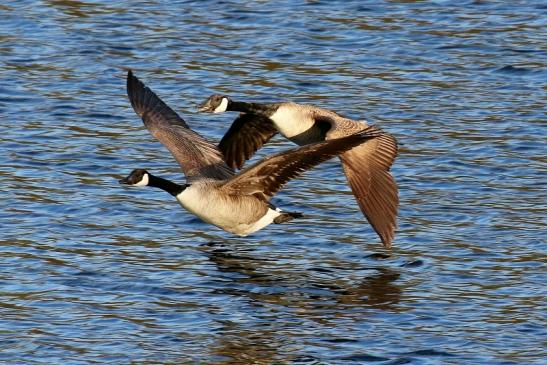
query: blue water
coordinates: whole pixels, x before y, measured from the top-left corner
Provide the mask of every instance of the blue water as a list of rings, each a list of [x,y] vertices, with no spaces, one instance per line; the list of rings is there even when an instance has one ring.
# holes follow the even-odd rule
[[[543,1],[430,1],[255,1],[124,2],[51,0],[2,2],[0,13],[0,364],[182,364],[542,364],[546,362],[546,172],[547,7]],[[402,148],[392,170],[399,184],[401,202],[399,224],[393,250],[385,251],[357,208],[338,163],[333,160],[290,182],[274,201],[286,209],[305,212],[305,218],[280,226],[271,226],[247,238],[236,238],[204,223],[181,209],[168,194],[150,189],[129,189],[118,186],[117,180],[139,166],[180,182],[183,177],[170,153],[147,132],[127,101],[124,78],[128,67],[208,139],[220,139],[235,116],[197,114],[194,107],[215,91],[243,100],[264,101],[290,100],[329,108],[356,119],[366,119],[397,136]],[[293,146],[276,137],[256,158]]]

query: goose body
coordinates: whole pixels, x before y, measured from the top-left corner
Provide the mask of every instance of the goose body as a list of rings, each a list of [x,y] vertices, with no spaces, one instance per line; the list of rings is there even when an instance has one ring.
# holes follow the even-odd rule
[[[215,94],[208,98],[198,110],[206,112],[216,112],[237,111],[241,113],[235,120],[219,145],[229,166],[239,168],[265,143],[277,133],[301,146],[340,138],[364,131],[369,127],[366,122],[349,119],[329,110],[309,105],[303,105],[290,102],[270,103],[251,103],[235,101],[226,96]],[[397,154],[397,143],[393,136],[385,133],[377,138],[367,141],[355,148],[343,153],[339,157],[349,184],[361,210],[386,247],[391,246],[395,230],[398,205],[398,195],[397,186],[389,170]]]
[[[174,196],[181,206],[204,221],[236,235],[245,236],[261,229],[272,223],[282,223],[301,216],[300,213],[285,212],[273,206],[269,201],[278,190],[291,179],[316,165],[365,142],[383,135],[381,131],[373,126],[364,131],[344,138],[316,143],[285,151],[268,157],[244,169],[237,174],[226,163],[221,152],[216,146],[194,131],[190,129],[186,122],[129,71],[127,78],[127,88],[129,99],[135,111],[141,118],[151,134],[167,147],[186,175],[186,184],[179,184],[154,175],[143,169],[135,169],[125,178],[119,181],[123,184],[137,186],[149,186],[159,188]]]
[[[246,236],[265,227],[274,222],[274,219],[285,213],[277,209],[271,207],[266,204],[257,204],[257,199],[252,196],[228,196],[221,190],[217,181],[203,181],[190,186],[176,196],[176,198],[182,207],[197,216],[202,220],[225,230],[236,235],[242,236]],[[237,212],[240,214],[233,214]]]

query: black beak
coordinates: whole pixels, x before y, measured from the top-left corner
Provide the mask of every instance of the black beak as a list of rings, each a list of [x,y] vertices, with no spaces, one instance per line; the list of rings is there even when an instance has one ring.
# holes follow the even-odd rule
[[[129,183],[127,176],[126,178],[124,178],[119,180],[119,184],[123,184],[128,185]]]

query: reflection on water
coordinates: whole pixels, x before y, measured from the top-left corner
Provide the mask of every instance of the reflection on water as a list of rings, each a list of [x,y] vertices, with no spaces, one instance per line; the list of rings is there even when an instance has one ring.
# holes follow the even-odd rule
[[[221,327],[221,341],[213,347],[212,353],[227,361],[242,362],[257,359],[269,363],[283,359],[302,362],[320,360],[321,357],[294,355],[287,358],[283,356],[283,348],[293,346],[291,336],[317,337],[316,328],[328,328],[341,321],[360,321],[374,310],[387,311],[396,311],[398,302],[401,296],[401,290],[395,282],[400,276],[398,272],[381,266],[357,269],[343,262],[333,262],[334,267],[322,266],[299,271],[289,268],[285,270],[267,269],[274,264],[271,260],[258,257],[253,251],[243,253],[239,250],[217,243],[211,242],[206,246],[213,246],[206,251],[208,257],[216,266],[224,279],[222,287],[215,290],[217,295],[229,295],[248,299],[256,318],[251,327],[231,320]],[[325,343],[351,343],[359,341],[347,337],[342,333],[331,333],[324,338]],[[292,311],[292,319],[285,321],[279,321],[280,309]],[[353,276],[352,281],[347,281],[347,276]],[[328,314],[335,315],[331,319]]]
[[[28,1],[0,3],[0,250],[0,362],[12,364],[93,363],[256,363],[333,364],[360,363],[403,364],[539,364],[544,361],[545,311],[545,141],[545,6],[541,1],[494,2],[468,1],[464,3],[404,1],[370,2],[279,1],[275,2],[214,1],[165,3],[147,2]],[[213,92],[256,101],[291,100],[330,108],[356,119],[368,119],[396,135],[402,147],[392,171],[400,186],[401,204],[399,227],[392,252],[383,249],[358,210],[338,163],[327,163],[289,183],[274,203],[306,214],[302,220],[268,228],[246,239],[232,237],[184,212],[164,192],[121,190],[116,181],[135,167],[144,167],[174,180],[183,178],[171,156],[144,128],[126,100],[125,69],[132,68],[195,129],[218,140],[235,116],[197,114],[194,106]],[[259,152],[257,158],[291,145],[279,137]]]
[[[268,264],[268,260],[247,256],[243,256],[238,252],[234,254],[228,249],[214,250],[208,254],[209,259],[216,264],[219,271],[223,273],[237,273],[228,289],[228,293],[248,296],[253,302],[262,301],[274,304],[293,305],[298,309],[298,313],[311,313],[316,308],[323,310],[340,310],[340,305],[344,306],[371,307],[386,310],[392,309],[393,305],[397,303],[401,293],[401,289],[393,283],[400,275],[396,272],[384,267],[356,269],[350,265],[344,266],[344,262],[337,262],[335,267],[315,267],[307,269],[315,275],[309,278],[305,272],[300,274],[302,282],[298,284],[292,276],[297,272],[278,271],[261,273],[261,263]],[[345,271],[354,275],[364,274],[369,275],[361,280],[352,279],[349,283],[340,280],[332,280]],[[286,285],[297,285],[297,292],[291,291]],[[252,292],[244,290],[252,284]]]

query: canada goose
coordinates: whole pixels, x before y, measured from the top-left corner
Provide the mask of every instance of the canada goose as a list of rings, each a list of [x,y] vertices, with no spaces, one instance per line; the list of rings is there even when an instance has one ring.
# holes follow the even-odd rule
[[[235,120],[219,144],[219,148],[222,152],[228,165],[233,168],[239,168],[265,143],[278,132],[296,144],[301,145],[343,137],[367,129],[367,123],[345,118],[335,112],[317,107],[289,102],[271,103],[251,103],[234,101],[228,96],[213,94],[197,110],[204,112],[219,113],[229,111],[242,112]],[[340,155],[344,171],[350,186],[361,210],[386,247],[390,247],[394,236],[398,204],[398,193],[397,186],[389,170],[397,154],[397,141],[392,135],[384,133],[377,138],[372,139]]]
[[[140,81],[129,71],[127,77],[127,92],[132,106],[152,135],[167,147],[181,167],[187,179],[185,184],[180,184],[155,176],[143,169],[134,170],[119,183],[137,186],[150,186],[162,189],[174,196],[183,207],[203,220],[236,235],[244,236],[254,232],[272,223],[282,223],[302,215],[298,213],[284,212],[270,204],[269,200],[285,183],[310,168],[370,139],[380,136],[384,133],[374,126],[344,138],[316,143],[270,156],[236,174],[224,161],[222,154],[218,148],[193,130],[169,107],[152,91]]]

